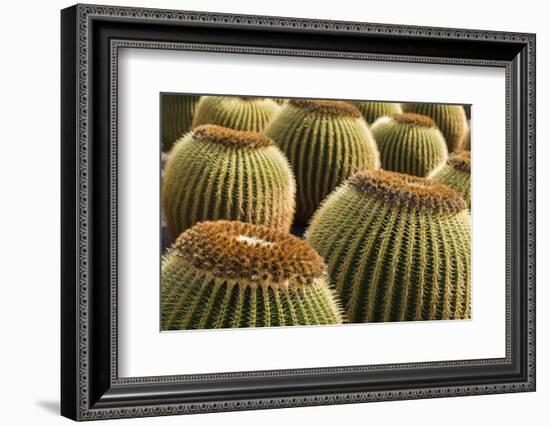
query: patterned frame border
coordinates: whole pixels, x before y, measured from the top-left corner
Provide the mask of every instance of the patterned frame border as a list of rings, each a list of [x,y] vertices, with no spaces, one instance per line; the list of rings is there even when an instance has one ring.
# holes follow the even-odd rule
[[[531,34],[391,25],[253,16],[85,5],[78,5],[78,115],[78,238],[78,366],[77,377],[79,419],[86,420],[119,417],[132,417],[302,406],[390,400],[395,400],[512,392],[534,390],[535,372],[535,130],[535,36]],[[88,54],[90,21],[95,17],[113,17],[157,21],[195,22],[259,27],[294,28],[384,34],[400,34],[438,38],[481,40],[495,40],[526,43],[528,51],[527,95],[529,108],[527,149],[528,153],[528,234],[529,238],[527,271],[528,275],[528,382],[475,386],[453,386],[446,388],[413,389],[397,391],[368,392],[299,397],[289,397],[190,404],[171,404],[135,408],[89,409],[88,384],[88,266],[88,125],[88,88]],[[116,120],[116,86],[118,47],[169,49],[185,49],[239,53],[255,53],[277,55],[294,55],[338,58],[496,66],[505,66],[502,62],[436,58],[420,58],[390,55],[372,55],[336,52],[320,52],[259,48],[252,48],[129,41],[112,41],[111,50],[113,60],[111,71],[112,108],[111,117]],[[280,370],[261,372],[192,376],[173,376],[121,379],[117,377],[116,349],[113,354],[112,383],[159,383],[202,378],[241,377],[298,374],[314,372],[354,371],[425,366],[476,365],[502,362],[502,359],[412,364],[297,370]],[[112,304],[112,334],[116,348],[116,262],[112,262],[111,276],[114,280]],[[506,296],[506,361],[509,361],[510,347],[510,286],[507,282]],[[506,103],[507,119],[510,114],[510,70],[506,65]],[[111,201],[116,201],[116,167],[112,167],[111,176],[113,184]],[[507,200],[507,224],[509,224],[510,184],[508,177],[506,184]],[[507,143],[507,176],[510,175],[510,147]],[[112,239],[111,254],[116,259],[116,238]],[[116,237],[116,209],[112,229]],[[111,137],[116,140],[116,126],[112,127]],[[507,142],[511,137],[510,129],[506,128]],[[116,143],[111,155],[116,160]],[[507,280],[510,267],[507,256]],[[510,253],[508,237],[506,251]]]

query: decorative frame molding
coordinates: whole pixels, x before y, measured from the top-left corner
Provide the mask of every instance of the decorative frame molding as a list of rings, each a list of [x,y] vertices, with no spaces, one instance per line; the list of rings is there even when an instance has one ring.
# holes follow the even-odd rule
[[[63,111],[62,148],[62,224],[62,414],[78,420],[254,409],[513,392],[535,390],[535,38],[532,34],[301,19],[83,5],[77,5],[62,11],[62,107]],[[120,379],[117,373],[117,127],[118,52],[119,48],[143,48],[212,51],[246,54],[287,55],[378,61],[415,62],[502,67],[506,70],[506,112],[507,116],[506,167],[507,223],[506,298],[506,358],[496,359],[292,370]],[[248,30],[294,34],[314,32],[330,37],[372,37],[374,49],[368,52],[293,47],[232,45],[164,39],[158,41],[133,39],[134,34],[117,38],[124,23],[137,23],[152,31],[167,25],[193,28],[214,27],[244,33]],[[437,370],[436,376],[452,368],[465,369],[492,367],[519,370],[511,379],[462,385],[445,385],[365,390],[351,384],[357,375],[392,371],[396,374],[410,370]],[[265,397],[206,397],[206,387],[219,386],[220,382],[237,379],[253,381],[256,387],[261,380],[281,378],[307,379],[310,375],[327,384],[333,374],[350,375],[349,391],[319,392],[304,395],[292,390]],[[471,57],[402,54],[383,51],[385,40],[407,40],[411,43],[447,43],[460,47],[462,43],[480,45],[480,52]],[[187,385],[197,386],[197,397],[164,398],[161,388]],[[98,184],[90,157],[105,159],[108,179]],[[99,271],[94,253],[99,242],[109,253],[109,262]],[[96,275],[108,276],[108,289],[95,284]],[[106,200],[93,190],[100,187],[110,189]],[[107,135],[109,146],[99,146],[92,142]],[[93,233],[104,225],[108,227],[108,238]],[[109,38],[99,35],[103,29],[95,24],[108,26]],[[518,265],[512,263],[512,253],[521,253]],[[109,105],[98,106],[95,100],[106,97]],[[150,392],[149,398],[135,396],[138,387],[141,394]],[[489,45],[494,50],[490,56],[485,50]],[[512,302],[518,302],[521,309],[513,308]],[[108,123],[99,124],[101,115]],[[520,211],[513,213],[518,202]]]

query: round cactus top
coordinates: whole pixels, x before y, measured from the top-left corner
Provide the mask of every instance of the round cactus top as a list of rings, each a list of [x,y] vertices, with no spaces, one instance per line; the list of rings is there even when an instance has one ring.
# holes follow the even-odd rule
[[[360,118],[362,116],[361,113],[357,107],[349,103],[341,101],[325,100],[292,99],[287,103],[297,108],[313,113],[325,114],[327,115]]]
[[[310,284],[325,273],[325,265],[323,260],[315,250],[306,242],[294,236],[264,226],[235,221],[217,221],[215,222],[200,222],[180,235],[175,244],[176,253],[193,264],[196,268],[210,272],[216,277],[231,280],[240,280],[244,284],[290,285],[297,286]]]
[[[437,127],[437,126],[433,119],[427,116],[419,114],[413,113],[401,113],[399,114],[394,114],[393,119],[397,122],[401,124],[405,124],[414,125],[422,127],[433,128]]]
[[[249,131],[240,131],[216,125],[209,124],[205,124],[197,127],[193,130],[192,135],[195,140],[209,142],[217,143],[234,148],[253,148],[264,147],[273,145],[273,141],[262,133]]]
[[[459,151],[461,152],[454,153],[450,155],[448,162],[454,169],[467,173],[471,173],[471,156],[470,151]]]
[[[360,171],[348,181],[355,189],[377,199],[391,207],[398,208],[416,209],[425,212],[440,214],[458,213],[466,208],[466,204],[459,194],[446,185],[430,179],[389,171],[379,170],[375,171]]]

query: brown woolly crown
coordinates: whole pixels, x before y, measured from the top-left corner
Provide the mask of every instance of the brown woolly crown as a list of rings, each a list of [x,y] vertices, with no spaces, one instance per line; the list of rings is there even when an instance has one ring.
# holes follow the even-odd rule
[[[376,171],[361,171],[354,175],[349,181],[351,185],[359,191],[375,198],[392,207],[414,209],[440,214],[457,213],[467,208],[465,202],[459,194],[444,184],[428,179],[395,172],[378,170]]]
[[[397,122],[403,124],[407,124],[416,125],[422,127],[432,128],[437,126],[433,119],[427,116],[419,114],[413,113],[402,113],[398,114],[394,114],[393,119]]]
[[[361,112],[353,105],[349,103],[340,101],[325,100],[289,99],[289,104],[306,111],[309,112],[324,114],[335,116],[342,116],[358,118],[361,117]]]
[[[273,145],[273,141],[262,133],[249,131],[240,131],[216,125],[208,124],[197,126],[193,131],[193,138],[197,140],[202,141],[217,143],[230,147],[239,148],[255,148]]]
[[[300,285],[311,284],[313,280],[322,276],[326,270],[323,260],[309,244],[299,238],[264,226],[235,221],[217,221],[215,222],[200,222],[180,235],[176,241],[175,248],[178,254],[198,268],[210,272],[216,277],[232,280],[242,279],[243,283],[253,285],[257,283]]]
[[[448,161],[451,166],[455,169],[467,173],[471,173],[471,156],[470,151],[459,151],[461,152],[451,154]]]

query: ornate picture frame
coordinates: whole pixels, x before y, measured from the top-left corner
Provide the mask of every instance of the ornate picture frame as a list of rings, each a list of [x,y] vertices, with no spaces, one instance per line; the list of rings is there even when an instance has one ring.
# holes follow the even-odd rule
[[[61,11],[62,98],[62,271],[61,294],[62,339],[61,414],[75,420],[84,420],[257,409],[531,391],[535,390],[535,34],[329,21],[87,5],[77,5]],[[498,67],[506,72],[506,207],[506,335],[506,356],[502,358],[395,364],[348,366],[327,366],[322,368],[123,378],[118,376],[117,275],[118,244],[117,126],[118,50],[123,48],[179,50],[396,62]]]

